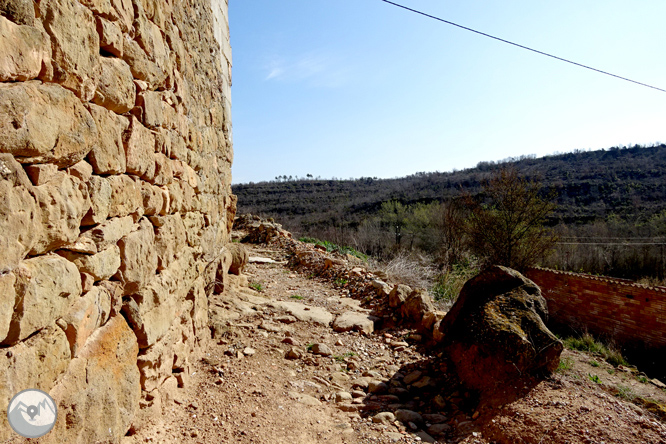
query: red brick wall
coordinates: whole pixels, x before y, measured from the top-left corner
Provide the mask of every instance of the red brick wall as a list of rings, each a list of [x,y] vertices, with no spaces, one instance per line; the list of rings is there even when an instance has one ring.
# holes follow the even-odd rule
[[[621,343],[642,343],[651,348],[666,347],[666,287],[649,287],[636,284],[626,280],[533,268],[525,275],[539,286],[548,303],[550,322],[571,326],[575,328],[585,327],[592,333],[608,336]]]

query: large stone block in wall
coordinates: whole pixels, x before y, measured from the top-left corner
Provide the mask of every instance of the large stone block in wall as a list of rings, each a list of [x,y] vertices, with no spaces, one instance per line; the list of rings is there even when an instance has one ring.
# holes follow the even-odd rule
[[[94,287],[89,291],[76,301],[69,311],[60,321],[63,325],[70,347],[72,357],[76,357],[88,339],[97,328],[101,326],[109,319],[111,308],[111,295],[109,291],[102,287]]]
[[[13,154],[20,163],[53,163],[62,168],[72,166],[84,158],[97,143],[97,128],[95,122],[81,102],[73,93],[57,85],[51,84],[42,84],[36,80],[22,83],[0,84],[0,152]]]
[[[173,175],[172,162],[167,156],[161,153],[155,153],[155,157],[156,169],[155,175],[153,183],[160,186],[167,185],[171,183],[173,179]]]
[[[127,163],[127,172],[144,177],[148,180],[152,180],[155,175],[155,138],[153,134],[136,119],[136,117],[132,117],[130,126],[124,134],[123,139]]]
[[[42,228],[38,237],[30,252],[31,255],[42,254],[60,247],[66,244],[74,242],[79,237],[81,221],[90,208],[87,186],[79,179],[64,172],[57,172],[52,179],[40,186],[34,187],[35,195],[39,208],[39,218]]]
[[[189,375],[190,365],[189,356],[196,346],[193,323],[188,308],[192,307],[191,301],[185,301],[180,317],[173,318],[166,334],[158,341],[149,347],[141,350],[138,360],[138,365],[141,375],[142,390],[148,392],[158,389],[170,377],[176,376],[180,386]]]
[[[66,370],[71,358],[69,345],[65,333],[53,324],[45,328],[38,333],[12,347],[5,348],[0,356],[0,410],[6,412],[11,397],[24,389],[38,389],[48,392],[53,388],[58,377]],[[7,415],[3,414],[0,418],[0,440],[4,441],[17,436],[7,423]]]
[[[0,307],[4,307],[0,312],[0,338],[5,338],[8,333],[13,313],[13,308],[15,304],[16,300],[15,284],[16,278],[13,273],[0,274]]]
[[[123,42],[124,40],[120,26],[99,16],[96,17],[97,25],[97,30],[100,36],[100,47],[104,50],[113,55],[122,58],[123,48]]]
[[[96,15],[100,16],[114,19],[114,20],[118,18],[117,13],[114,9],[112,5],[110,0],[79,0],[80,3],[88,8]]]
[[[146,82],[150,85],[150,89],[155,89],[163,85],[167,78],[167,72],[150,59],[146,53],[142,48],[137,41],[126,36],[123,45],[123,60],[127,62],[130,67],[132,73],[135,78]]]
[[[35,23],[35,10],[33,0],[2,0],[0,3],[0,15],[1,15],[18,24],[33,26]]]
[[[142,205],[142,200],[141,187],[140,183],[125,175],[109,176],[108,180],[112,190],[109,212],[109,217],[114,217],[118,216],[123,217],[136,212]]]
[[[151,346],[164,337],[175,319],[179,317],[184,313],[190,313],[191,305],[187,307],[185,303],[186,298],[192,285],[201,271],[195,258],[193,249],[186,247],[180,253],[177,259],[173,262],[140,291],[132,295],[130,300],[125,302],[123,311],[136,335],[142,349]]]
[[[121,265],[120,250],[117,245],[112,245],[107,248],[95,254],[87,254],[79,253],[67,250],[61,250],[57,251],[58,254],[75,264],[81,273],[86,273],[92,276],[95,281],[106,280],[115,275]]]
[[[131,216],[125,216],[123,217],[115,217],[104,222],[95,227],[90,229],[82,234],[80,238],[90,239],[96,245],[96,251],[100,251],[104,250],[110,246],[114,245],[122,238],[137,228]]]
[[[165,206],[164,197],[164,193],[162,189],[146,182],[141,181],[144,215],[150,216],[162,213]]]
[[[41,442],[52,443],[70,443],[119,442],[127,432],[139,405],[141,391],[139,371],[137,367],[138,346],[135,337],[122,316],[114,316],[102,327],[95,330],[77,356],[71,362],[66,372],[50,393],[58,404],[58,416],[54,430],[43,438]]]
[[[14,272],[16,279],[15,287],[17,300],[11,306],[14,310],[7,335],[0,343],[7,344],[14,344],[55,322],[55,320],[63,316],[82,292],[81,279],[78,269],[74,264],[57,255],[44,255],[23,261]]]
[[[122,32],[126,33],[130,31],[132,27],[134,20],[135,13],[133,4],[131,0],[109,0],[115,13],[117,18],[116,22],[120,27]]]
[[[99,176],[91,176],[86,183],[90,200],[91,208],[83,219],[81,224],[86,226],[99,224],[107,219],[109,214],[112,194],[112,189],[110,183],[106,178]]]
[[[186,182],[182,180],[175,180],[166,187],[169,193],[170,202],[169,213],[186,212],[194,209],[196,205],[195,200],[195,193],[193,188]]]
[[[76,164],[71,167],[67,168],[67,173],[79,179],[83,182],[88,182],[92,178],[93,172],[93,168],[89,163],[83,160]]]
[[[39,222],[39,211],[34,194],[34,189],[21,165],[9,154],[0,154],[0,252],[0,272],[5,272],[14,268],[29,252],[37,240],[41,226]]]
[[[185,226],[186,233],[187,239],[188,244],[192,247],[196,247],[200,246],[201,242],[202,235],[204,228],[205,224],[204,217],[201,213],[197,212],[187,212],[183,217],[183,222]]]
[[[52,75],[50,39],[47,34],[35,27],[16,24],[4,17],[0,16],[0,81],[24,81],[37,78],[48,80]]]
[[[199,345],[204,346],[210,338],[210,330],[208,326],[209,321],[208,312],[208,295],[206,291],[206,281],[202,276],[196,280],[187,297],[187,298],[193,302],[192,317],[193,326],[194,330],[194,334]],[[210,278],[211,284],[214,280],[215,276],[214,275]],[[216,268],[210,267],[212,271]]]
[[[212,261],[219,256],[222,247],[229,242],[227,229],[225,224],[220,223],[216,225],[210,225],[204,228],[201,235],[200,243],[200,247],[203,254],[203,258],[208,261]]]
[[[159,127],[174,128],[177,123],[177,119],[176,112],[173,107],[177,100],[176,96],[170,91],[163,92],[149,91],[145,91],[138,94],[136,103],[137,107],[132,112],[142,121],[145,126],[155,129]]]
[[[97,126],[99,135],[99,142],[94,145],[88,156],[88,159],[96,174],[122,174],[126,172],[126,160],[122,137],[129,125],[129,120],[125,117],[119,115],[100,106],[90,104],[89,107],[90,112]]]
[[[149,282],[154,276],[157,270],[157,254],[155,248],[155,236],[153,225],[146,219],[144,218],[140,221],[138,230],[127,235],[117,243],[120,248],[121,264],[115,277],[124,285],[124,294],[130,294],[137,292]]]
[[[97,88],[93,99],[94,103],[119,114],[125,113],[133,108],[136,100],[136,89],[130,69],[126,62],[120,59],[111,57],[101,57]]]
[[[173,8],[170,3],[166,2],[151,0],[138,0],[137,3],[141,5],[143,11],[148,19],[157,24],[162,29],[164,29],[169,19],[170,21]]]
[[[75,0],[44,0],[39,3],[40,14],[45,28],[50,36],[53,54],[54,81],[71,90],[86,103],[92,99],[96,89],[96,79],[99,67],[99,36],[97,32],[95,19],[92,12]]]
[[[181,38],[179,28],[172,22],[167,22],[163,29],[166,35],[167,43],[171,51],[177,69],[182,71],[187,59],[187,51]],[[178,77],[183,78],[179,73]]]
[[[155,245],[158,258],[158,270],[166,269],[169,265],[175,261],[176,256],[186,245],[187,236],[185,226],[181,217],[179,214],[159,217],[151,217],[150,220],[155,226]]]
[[[144,391],[149,392],[159,388],[168,377],[172,376],[172,370],[174,358],[173,345],[174,339],[167,335],[162,340],[150,347],[141,351],[138,360],[138,365],[141,376],[141,386]]]
[[[165,72],[170,72],[170,63],[169,49],[164,40],[161,29],[145,15],[145,10],[140,11],[135,20],[136,40],[147,55],[149,59]],[[137,1],[136,5],[143,3],[149,4],[153,6],[159,2],[151,1]]]

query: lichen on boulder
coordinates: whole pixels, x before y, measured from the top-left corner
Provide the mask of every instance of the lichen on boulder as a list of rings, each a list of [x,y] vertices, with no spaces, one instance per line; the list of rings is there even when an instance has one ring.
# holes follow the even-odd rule
[[[457,301],[438,327],[443,339],[441,343],[442,351],[453,361],[457,375],[465,385],[481,392],[491,392],[524,377],[541,375],[551,373],[557,368],[563,345],[549,330],[543,321],[547,318],[547,305],[538,286],[515,270],[500,266],[492,266],[467,282],[464,286]]]

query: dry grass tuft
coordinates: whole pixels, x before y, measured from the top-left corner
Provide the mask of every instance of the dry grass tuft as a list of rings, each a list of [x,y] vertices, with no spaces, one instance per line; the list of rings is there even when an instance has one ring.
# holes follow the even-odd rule
[[[372,262],[372,268],[385,274],[390,282],[401,283],[416,288],[430,289],[434,283],[437,272],[431,261],[421,255],[405,252],[399,252],[396,256],[387,262]]]

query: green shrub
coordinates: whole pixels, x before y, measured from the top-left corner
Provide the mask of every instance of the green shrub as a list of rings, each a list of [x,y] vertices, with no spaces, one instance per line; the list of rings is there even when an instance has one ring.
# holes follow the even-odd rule
[[[617,386],[618,392],[616,395],[618,397],[625,400],[629,401],[633,401],[636,396],[633,392],[633,390],[629,387],[619,385]]]
[[[457,298],[462,288],[467,281],[479,272],[478,266],[474,260],[455,263],[451,269],[444,272],[437,277],[431,291],[435,300],[453,303]]]
[[[308,237],[300,237],[299,241],[306,243],[323,246],[327,252],[338,252],[341,254],[349,254],[360,259],[364,261],[368,261],[368,256],[358,251],[351,247],[345,246],[339,246],[328,241],[322,241],[314,238]]]
[[[563,373],[573,368],[574,362],[572,358],[568,356],[561,358],[557,369],[555,370],[558,372]]]
[[[334,355],[333,357],[335,360],[339,362],[343,362],[346,358],[351,357],[356,355],[356,353],[352,352],[348,352],[341,355]]]
[[[263,285],[260,283],[250,283],[249,286],[255,290],[259,292],[262,292],[264,289]]]
[[[598,354],[607,362],[616,367],[622,365],[627,366],[628,364],[622,355],[621,351],[616,348],[612,345],[607,345],[597,340],[591,335],[589,333],[585,333],[580,337],[569,337],[564,340],[564,345],[570,349],[594,353]]]

